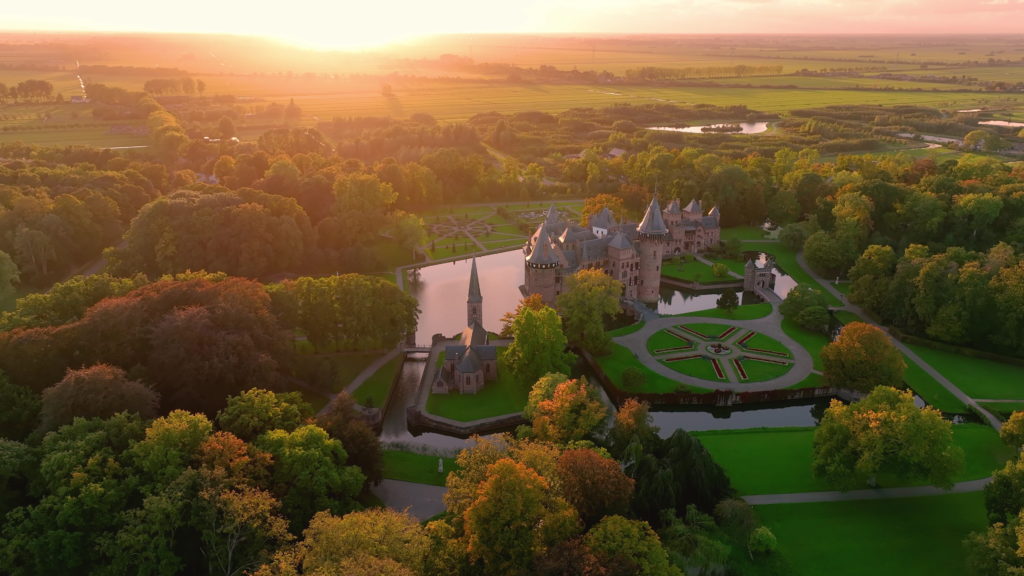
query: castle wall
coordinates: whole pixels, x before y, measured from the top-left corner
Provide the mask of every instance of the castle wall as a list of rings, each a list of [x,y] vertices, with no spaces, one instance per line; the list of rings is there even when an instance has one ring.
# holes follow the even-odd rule
[[[546,305],[554,307],[558,291],[558,282],[559,272],[557,268],[535,268],[527,264],[525,268],[525,281],[526,295],[535,294],[540,294],[543,301]]]
[[[639,300],[646,303],[656,303],[659,298],[659,293],[662,261],[664,256],[665,243],[662,238],[639,238],[636,243],[639,254],[639,282],[637,294]]]

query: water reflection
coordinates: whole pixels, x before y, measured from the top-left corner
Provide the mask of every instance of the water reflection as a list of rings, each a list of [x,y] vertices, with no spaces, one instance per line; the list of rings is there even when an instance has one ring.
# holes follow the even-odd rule
[[[415,277],[409,278],[407,284],[411,294],[417,298],[421,310],[416,335],[416,343],[429,344],[433,335],[439,333],[451,336],[462,331],[466,326],[466,307],[470,270],[470,259],[419,268]],[[500,328],[500,319],[505,313],[513,310],[521,298],[519,288],[524,282],[524,268],[522,251],[518,249],[477,258],[478,273],[483,297],[483,324],[486,329],[497,332]]]
[[[796,286],[797,282],[776,264],[776,267],[772,270],[775,277],[774,291],[779,297],[784,299],[788,294],[790,290]],[[753,259],[758,268],[766,265],[771,256],[763,252],[744,252],[743,255],[744,262],[749,259]]]
[[[680,128],[663,126],[649,127],[648,130],[690,133],[719,133],[716,131],[703,132],[703,128],[721,128],[734,125],[739,127],[740,131],[721,132],[720,133],[733,134],[752,134],[764,132],[768,129],[768,122],[744,122],[742,123],[734,123],[693,126]]]
[[[697,409],[688,408],[676,410],[669,408],[657,408],[650,412],[654,425],[660,428],[659,435],[666,438],[678,429],[689,431],[790,427],[807,427],[816,426],[819,419],[828,405],[828,398],[783,405],[775,404],[760,404],[748,407],[731,408]]]

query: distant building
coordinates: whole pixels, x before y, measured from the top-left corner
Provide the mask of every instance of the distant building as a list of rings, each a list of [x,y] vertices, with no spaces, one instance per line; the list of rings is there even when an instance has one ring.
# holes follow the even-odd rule
[[[619,223],[607,208],[590,217],[588,228],[562,221],[553,207],[524,247],[525,265],[525,283],[520,290],[525,295],[539,293],[545,303],[553,306],[563,289],[564,279],[581,269],[600,269],[624,284],[624,298],[656,303],[659,296],[661,263],[666,256],[684,253],[700,253],[718,244],[720,236],[720,215],[717,206],[704,215],[699,201],[692,201],[682,210],[678,201],[674,199],[663,212],[654,197],[639,224]]]
[[[490,344],[489,335],[482,325],[482,306],[483,302],[475,258],[472,263],[467,302],[467,326],[463,331],[460,338],[446,345],[444,362],[432,387],[433,393],[452,393],[475,394],[484,387],[485,383],[497,377],[497,347]]]

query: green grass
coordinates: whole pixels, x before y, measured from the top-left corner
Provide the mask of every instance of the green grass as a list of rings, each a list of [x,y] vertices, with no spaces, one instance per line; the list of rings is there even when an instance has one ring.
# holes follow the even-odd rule
[[[823,370],[822,363],[820,357],[820,350],[829,343],[829,339],[825,335],[803,329],[790,319],[784,318],[781,323],[781,327],[785,333],[803,347],[813,357],[813,368],[819,371]]]
[[[634,333],[642,328],[646,324],[643,322],[636,322],[636,323],[621,327],[607,332],[608,336],[614,338],[614,337],[625,336]]]
[[[758,251],[767,253],[773,256],[777,265],[788,275],[792,277],[798,284],[809,285],[818,289],[823,293],[829,305],[840,306],[841,302],[817,282],[797,264],[795,253],[783,244],[772,242],[744,242],[743,251]]]
[[[949,413],[968,413],[969,411],[964,403],[946,389],[919,366],[904,356],[907,367],[904,373],[904,382],[930,405],[939,410]]]
[[[426,407],[429,413],[454,420],[464,422],[521,412],[526,404],[530,386],[517,381],[503,358],[503,349],[499,349],[498,378],[485,384],[482,390],[475,394],[430,394]]]
[[[693,339],[689,338],[690,342],[688,343],[667,332],[666,330],[660,330],[648,338],[646,345],[648,351],[653,354],[658,350],[673,348],[682,348],[685,350],[691,350],[695,349],[695,345]],[[678,333],[685,335],[677,330]]]
[[[980,405],[991,412],[996,414],[1004,419],[1008,419],[1013,412],[1024,410],[1024,402],[991,402],[987,403],[981,403]]]
[[[395,376],[402,366],[403,357],[399,355],[386,363],[358,387],[353,396],[358,403],[368,407],[383,408],[387,400]]]
[[[825,386],[823,375],[813,373],[808,375],[805,379],[800,382],[787,388],[793,389],[812,388]]]
[[[712,267],[698,261],[687,262],[683,261],[665,260],[662,266],[662,275],[667,277],[690,282],[694,282],[702,284],[716,284],[736,280],[728,275],[722,276],[716,276],[712,271]]]
[[[730,312],[719,308],[713,308],[705,310],[689,312],[677,315],[680,317],[702,317],[731,320],[750,320],[762,318],[771,314],[772,308],[770,303],[757,303],[740,306]]]
[[[304,400],[312,406],[314,414],[318,412],[326,406],[329,400],[327,397],[322,394],[315,391],[304,388],[299,388],[297,391],[301,393]]]
[[[769,380],[780,377],[788,373],[793,366],[792,364],[782,365],[757,361],[755,360],[747,359],[742,361],[742,365],[748,377],[744,382],[756,382]]]
[[[776,340],[761,333],[756,333],[741,346],[749,349],[754,348],[782,353],[789,357],[793,357],[788,348]],[[741,336],[741,339],[746,336]]]
[[[594,358],[612,383],[624,390],[631,392],[654,393],[658,394],[682,391],[701,393],[707,393],[708,389],[688,385],[665,377],[651,370],[636,360],[632,351],[616,343],[611,343],[611,354]],[[645,381],[643,386],[639,388],[622,388],[622,373],[630,367],[634,367],[640,370],[645,375]]]
[[[961,355],[917,345],[909,345],[911,349],[934,368],[972,398],[1024,400],[1024,367]]]
[[[791,428],[787,429],[764,429],[713,431],[695,433],[714,458],[725,470],[736,489],[742,494],[768,494],[822,491],[834,489],[822,480],[814,478],[811,472],[814,428]],[[965,466],[955,479],[956,482],[984,478],[1003,465],[1013,452],[999,440],[997,432],[987,426],[979,424],[960,424],[953,427],[955,444],[961,447],[965,454]],[[919,485],[924,482],[911,482],[884,475],[879,478],[879,485],[889,487],[896,486]]]
[[[725,381],[725,378],[719,378],[710,359],[696,358],[672,362],[668,362],[663,358],[658,360],[665,366],[679,373],[704,380],[713,381]],[[726,360],[719,360],[724,373]],[[688,355],[692,353],[681,352],[680,355]]]
[[[377,354],[347,354],[337,356],[331,366],[335,373],[334,386],[331,390],[333,392],[339,392],[351,383],[356,377],[380,356]]]
[[[438,474],[437,467],[439,457],[435,456],[395,450],[384,450],[382,454],[383,466],[383,478],[439,486],[444,486],[448,473],[456,469],[455,458],[442,458],[444,472]]]
[[[711,341],[719,340],[720,335],[729,329],[731,325],[712,323],[685,323],[687,324],[679,325],[704,335],[706,340]],[[684,330],[677,328],[684,335],[690,334]],[[694,337],[699,339],[701,337],[694,335]]]
[[[758,505],[757,511],[762,520],[779,539],[779,552],[791,563],[794,576],[961,576],[967,572],[962,541],[971,532],[985,529],[986,523],[983,492],[915,498],[802,504]]]

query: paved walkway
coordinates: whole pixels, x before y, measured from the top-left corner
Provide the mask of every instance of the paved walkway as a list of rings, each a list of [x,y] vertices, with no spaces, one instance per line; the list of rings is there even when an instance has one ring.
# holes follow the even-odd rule
[[[391,350],[375,360],[358,374],[343,390],[352,396],[358,388],[369,378],[373,375],[385,364],[402,352],[403,348],[400,346]],[[318,412],[318,416],[325,415],[338,393],[328,395],[329,400],[325,406]]]
[[[885,499],[914,497],[976,492],[982,490],[991,478],[982,479],[956,483],[951,490],[946,490],[932,486],[920,486],[853,490],[845,492],[837,491],[827,491],[784,494],[750,495],[742,497],[750,505],[784,504],[821,502],[828,502]]]
[[[382,480],[379,485],[371,486],[371,491],[388,507],[399,511],[406,510],[414,517],[421,521],[427,520],[445,511],[443,497],[447,490],[445,487],[394,480]]]

